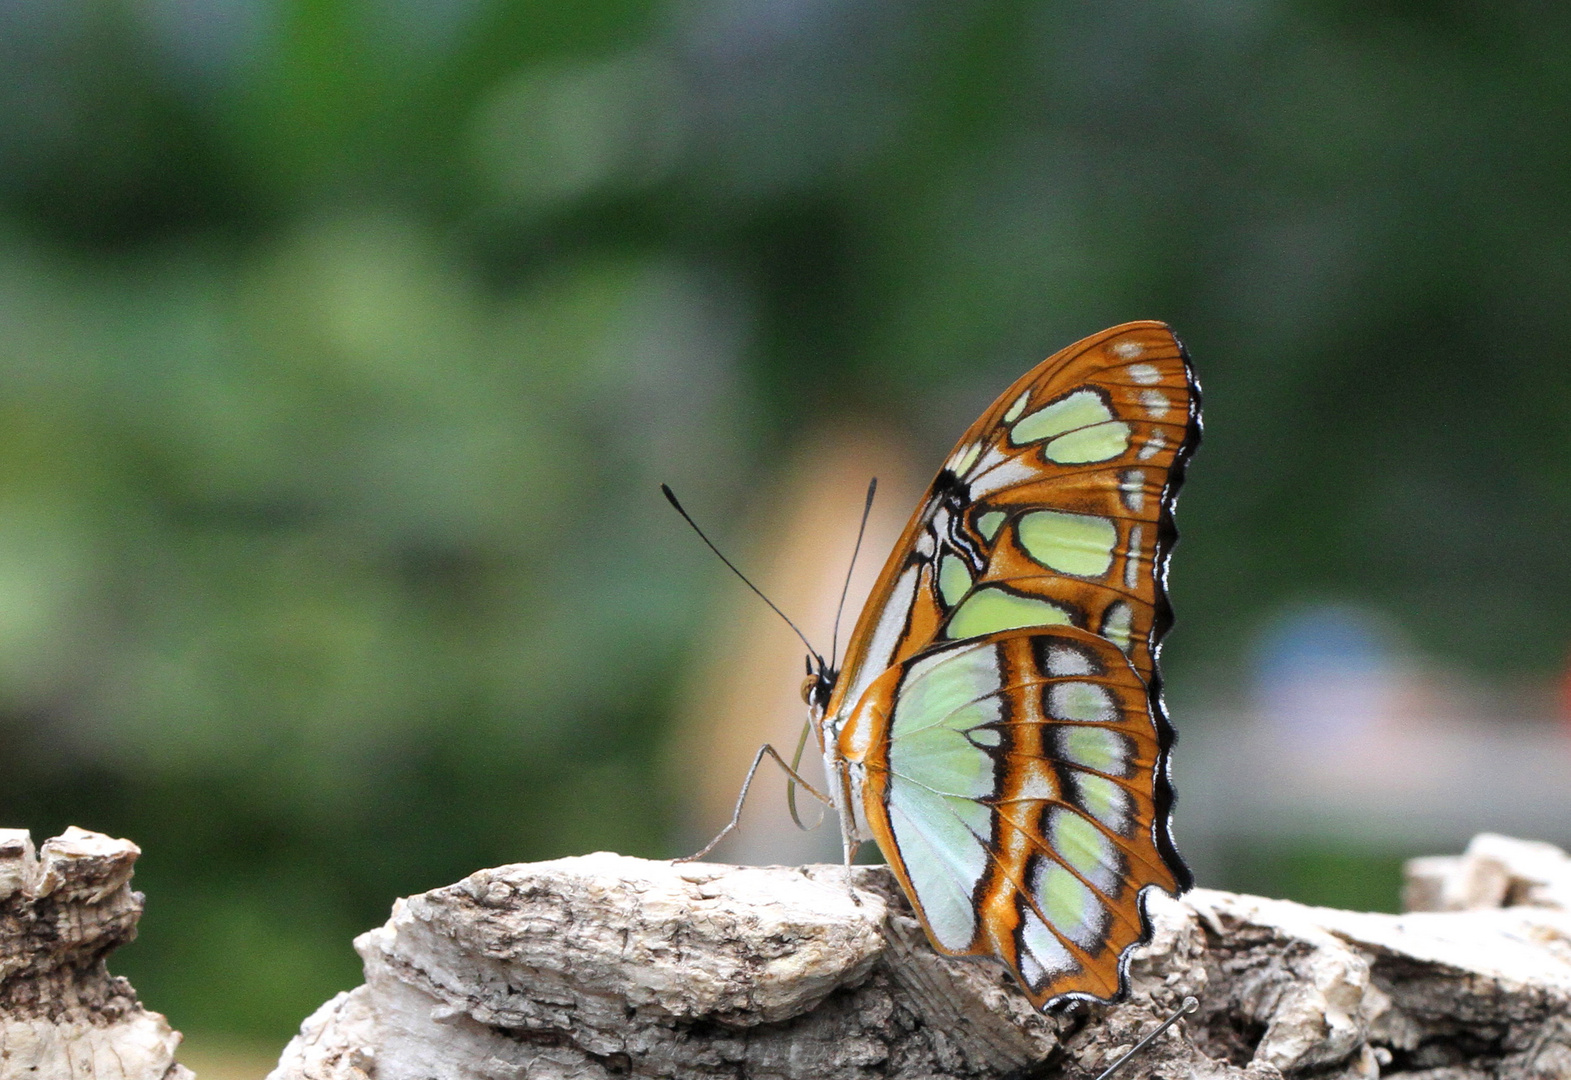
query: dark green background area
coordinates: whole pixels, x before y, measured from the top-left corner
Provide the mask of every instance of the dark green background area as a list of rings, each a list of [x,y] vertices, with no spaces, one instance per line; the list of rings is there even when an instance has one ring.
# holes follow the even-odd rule
[[[147,849],[136,879],[151,900],[141,939],[116,965],[179,1027],[280,1041],[326,996],[359,980],[349,938],[384,919],[390,900],[492,864],[604,849],[672,855],[677,797],[661,764],[684,664],[722,582],[657,496],[669,480],[735,545],[750,493],[813,426],[843,418],[891,424],[934,462],[995,391],[1056,347],[1128,318],[1167,319],[1188,343],[1205,386],[1207,437],[1183,500],[1167,670],[1175,713],[1242,695],[1251,644],[1274,612],[1309,598],[1349,601],[1387,612],[1427,657],[1482,679],[1548,682],[1563,665],[1571,623],[1571,372],[1564,329],[1571,291],[1571,10],[1548,3],[1195,2],[862,4],[796,0],[172,3],[69,0],[0,7],[0,820],[47,837],[70,823],[134,838]],[[1394,908],[1401,851],[1264,847],[1236,851],[1230,885],[1338,905]]]

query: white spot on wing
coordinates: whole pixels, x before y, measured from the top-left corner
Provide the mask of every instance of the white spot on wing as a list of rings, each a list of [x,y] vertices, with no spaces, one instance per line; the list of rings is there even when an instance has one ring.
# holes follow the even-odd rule
[[[1124,504],[1131,512],[1139,513],[1143,506],[1145,492],[1144,475],[1140,470],[1133,469],[1124,471],[1120,476],[1119,487]]]
[[[1125,566],[1125,585],[1132,590],[1138,586],[1142,554],[1143,525],[1137,524],[1130,527]]]
[[[1152,385],[1161,380],[1161,373],[1155,366],[1145,363],[1128,366],[1127,371],[1131,378],[1136,382],[1143,385]]]
[[[974,443],[970,445],[957,448],[950,460],[946,463],[946,467],[957,476],[964,476],[981,454],[981,445]]]
[[[1038,475],[1039,469],[1024,455],[1006,460],[983,471],[979,471],[970,484],[970,495],[973,500],[979,499],[1005,488],[1034,479]]]
[[[1021,947],[1018,954],[1021,973],[1030,987],[1035,991],[1043,985],[1046,972],[1037,960],[1033,951],[1028,947]]]
[[[1019,798],[1026,800],[1056,800],[1060,794],[1050,780],[1037,769],[1033,769],[1027,775],[1019,790]]]
[[[1153,431],[1148,439],[1140,449],[1137,456],[1140,461],[1149,461],[1162,452],[1166,444],[1165,435],[1160,431]]]
[[[1041,973],[1040,981],[1033,980],[1032,986],[1040,988],[1048,978],[1073,969],[1076,965],[1072,956],[1061,942],[1033,911],[1026,908],[1020,929],[1022,969],[1024,973],[1026,958],[1030,958]]]
[[[1103,620],[1100,634],[1111,641],[1127,654],[1131,649],[1132,611],[1129,605],[1122,601],[1117,601],[1108,608]]]
[[[1118,715],[1112,695],[1105,688],[1094,683],[1082,682],[1066,682],[1050,686],[1048,694],[1048,711],[1054,720],[1088,723],[1112,723],[1117,721]]]
[[[1153,419],[1160,419],[1170,410],[1170,402],[1166,395],[1158,390],[1145,390],[1140,392],[1140,401],[1144,406],[1149,417]]]
[[[984,473],[1006,460],[1007,456],[999,444],[995,443],[986,448],[985,452],[976,464],[973,471],[977,473]]]
[[[1111,350],[1118,356],[1125,359],[1132,359],[1141,355],[1145,349],[1141,343],[1131,340],[1127,340],[1116,343]]]
[[[1096,669],[1091,657],[1081,649],[1073,646],[1055,645],[1049,649],[1047,661],[1047,675],[1057,677],[1093,674]]]

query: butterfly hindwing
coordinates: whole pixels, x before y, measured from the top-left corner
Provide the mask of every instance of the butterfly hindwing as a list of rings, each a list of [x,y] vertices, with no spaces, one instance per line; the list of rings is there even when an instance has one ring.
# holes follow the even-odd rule
[[[863,808],[869,825],[937,946],[952,954],[995,954],[1013,968],[1037,1005],[1068,993],[1108,998],[1119,993],[1124,952],[1145,936],[1139,894],[1150,885],[1178,892],[1180,877],[1166,861],[1152,823],[1166,818],[1153,778],[1165,768],[1165,742],[1147,707],[1147,688],[1119,649],[1106,640],[1072,627],[1007,631],[937,648],[889,669],[866,693],[844,731],[843,742],[864,765]]]
[[[1167,757],[1173,737],[1162,710],[1155,658],[1171,619],[1165,589],[1174,499],[1200,432],[1198,387],[1181,346],[1164,324],[1146,321],[1112,328],[1055,354],[1012,385],[961,438],[904,531],[862,614],[826,712],[828,734],[859,780],[862,815],[940,950],[956,954],[993,954],[1010,966],[1038,1006],[1067,994],[1109,999],[1120,993],[1127,950],[1147,935],[1142,896],[1150,886],[1177,893],[1191,882],[1170,837]]]

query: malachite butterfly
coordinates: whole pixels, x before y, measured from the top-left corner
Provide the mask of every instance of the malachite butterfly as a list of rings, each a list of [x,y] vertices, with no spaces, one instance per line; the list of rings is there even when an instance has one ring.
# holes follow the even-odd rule
[[[1177,491],[1201,433],[1200,392],[1184,348],[1162,322],[1133,322],[1095,334],[1048,358],[1008,388],[959,440],[909,522],[871,592],[838,670],[813,656],[804,692],[848,850],[864,839],[876,841],[938,950],[949,955],[993,955],[1010,968],[1037,1007],[1072,998],[1112,1000],[1124,992],[1129,954],[1151,934],[1144,901],[1152,888],[1178,894],[1193,882],[1172,841],[1169,756],[1174,737],[1162,704],[1156,656],[1172,618],[1165,588]]]

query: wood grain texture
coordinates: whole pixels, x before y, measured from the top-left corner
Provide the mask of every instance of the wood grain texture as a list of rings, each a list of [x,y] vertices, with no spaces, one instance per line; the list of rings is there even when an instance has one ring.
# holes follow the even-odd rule
[[[1548,907],[1395,915],[1342,912],[1207,890],[1151,902],[1155,936],[1131,964],[1131,997],[1118,1006],[1087,1006],[1068,1016],[1041,1016],[997,962],[938,956],[885,868],[856,868],[854,903],[839,867],[755,868],[668,863],[601,854],[482,871],[455,885],[400,901],[388,923],[356,940],[366,966],[366,984],[323,1005],[286,1051],[271,1080],[501,1080],[616,1077],[957,1078],[1094,1075],[1192,993],[1202,1008],[1161,1038],[1125,1076],[1233,1078],[1409,1076],[1413,1080],[1503,1080],[1571,1076],[1571,912]]]
[[[162,1015],[144,1009],[128,981],[108,975],[104,959],[114,949],[134,938],[144,899],[129,888],[138,849],[135,844],[73,827],[35,851],[27,831],[0,828],[0,1080],[188,1080],[194,1075],[173,1060],[180,1038]]]

